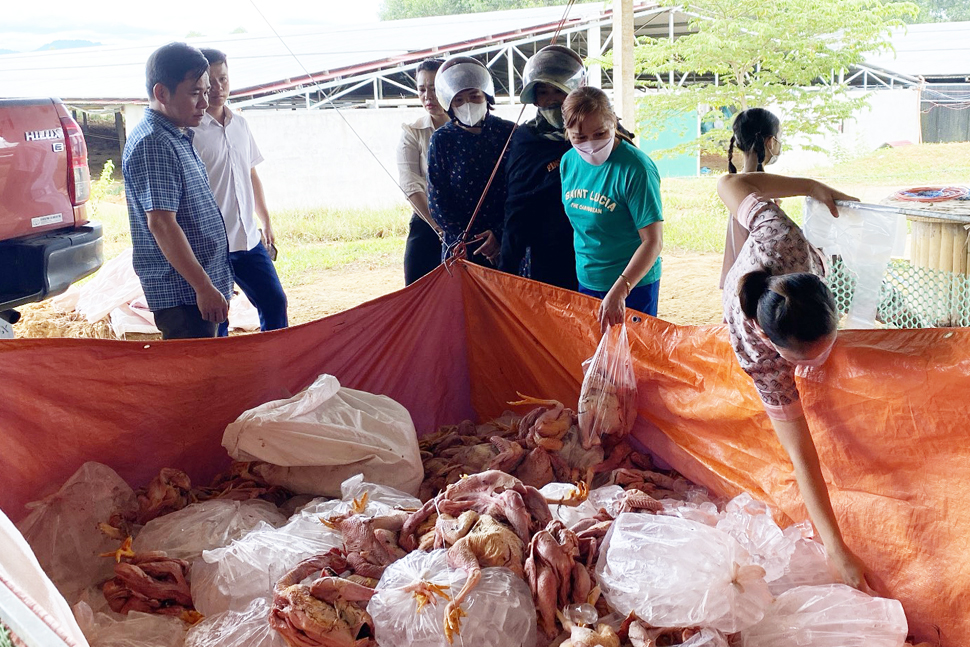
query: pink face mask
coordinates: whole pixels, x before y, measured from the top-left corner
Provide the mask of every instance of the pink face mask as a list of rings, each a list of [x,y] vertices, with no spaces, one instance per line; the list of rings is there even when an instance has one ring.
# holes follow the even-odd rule
[[[798,366],[809,368],[815,368],[823,365],[828,358],[834,346],[836,338],[837,337],[833,336],[832,343],[821,353],[811,360],[799,360],[794,363]]]
[[[615,132],[609,138],[597,140],[589,140],[572,145],[586,162],[595,166],[599,166],[605,163],[609,157],[612,151],[615,138]]]

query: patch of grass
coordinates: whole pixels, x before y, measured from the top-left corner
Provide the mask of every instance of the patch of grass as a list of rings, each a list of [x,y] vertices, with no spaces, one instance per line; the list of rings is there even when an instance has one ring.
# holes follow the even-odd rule
[[[727,221],[727,211],[716,194],[716,178],[700,177],[698,178],[672,178],[661,180],[661,190],[664,216],[663,235],[665,249],[674,249],[687,251],[718,252],[723,251]]]
[[[292,277],[299,273],[315,269],[327,269],[359,261],[376,262],[391,262],[381,259],[382,255],[396,254],[402,257],[410,210],[402,209],[341,211],[337,210],[289,211],[277,212],[272,215],[280,250],[280,257],[277,268],[281,275]],[[94,219],[103,225],[106,260],[113,258],[131,245],[127,208],[123,201],[101,201]]]
[[[280,243],[276,267],[284,286],[297,286],[310,282],[315,271],[337,268],[357,263],[365,263],[375,266],[388,266],[403,257],[406,237],[402,236],[393,237],[371,238],[354,241],[308,242],[289,247],[289,243]]]
[[[384,209],[338,209],[286,210],[272,213],[272,221],[276,235],[281,241],[304,242],[335,241],[347,241],[386,237],[403,236],[407,234],[411,211],[404,204],[399,207]]]
[[[864,156],[827,167],[813,169],[804,175],[827,182],[878,185],[882,184],[939,185],[944,183],[963,184],[970,182],[970,143],[947,143],[912,145],[880,149]]]
[[[105,259],[112,259],[131,245],[129,224],[126,205],[123,201],[120,203],[103,201],[98,204],[96,213],[91,217],[89,209],[89,217],[103,226]]]

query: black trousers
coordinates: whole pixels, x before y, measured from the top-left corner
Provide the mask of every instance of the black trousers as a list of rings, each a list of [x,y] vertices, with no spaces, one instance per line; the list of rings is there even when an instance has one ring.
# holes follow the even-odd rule
[[[404,259],[405,285],[410,285],[436,268],[441,262],[442,253],[440,240],[434,230],[418,214],[413,214],[410,222],[409,233],[407,238]]]
[[[219,324],[205,321],[196,304],[171,307],[153,312],[156,327],[161,331],[163,339],[216,338]]]

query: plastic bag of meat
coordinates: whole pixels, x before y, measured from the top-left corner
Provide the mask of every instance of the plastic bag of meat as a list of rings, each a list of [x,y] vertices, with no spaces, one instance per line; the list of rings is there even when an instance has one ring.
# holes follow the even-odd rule
[[[450,599],[461,590],[466,578],[465,571],[448,566],[447,550],[440,549],[429,552],[415,551],[387,567],[367,608],[373,620],[377,642],[380,647],[396,647],[403,644],[412,647],[450,647],[443,628],[445,607]],[[461,619],[460,633],[454,638],[454,644],[481,647],[532,647],[536,642],[536,612],[528,585],[506,568],[483,568],[481,581],[462,603],[461,608],[467,615]]]
[[[786,591],[799,586],[814,586],[840,583],[840,579],[834,566],[829,559],[824,545],[814,538],[814,531],[809,521],[804,521],[788,528],[786,532],[796,529],[800,532],[800,537],[795,543],[795,547],[784,574],[779,578],[769,582],[769,588],[773,595],[777,596]]]
[[[258,499],[239,501],[214,499],[189,505],[181,510],[155,518],[145,525],[133,542],[133,550],[137,553],[149,551],[164,551],[169,557],[191,561],[201,557],[203,551],[223,547],[242,537],[262,521],[276,527],[286,524],[286,519],[272,503]]]
[[[323,374],[306,389],[288,400],[272,401],[245,412],[225,429],[222,444],[234,459],[244,461],[262,461],[252,470],[272,485],[279,485],[298,493],[339,497],[341,482],[351,476],[362,473],[367,481],[395,488],[416,495],[424,476],[415,429],[409,413],[402,405],[385,396],[343,388],[334,376]]]
[[[580,432],[583,448],[588,449],[600,444],[602,435],[626,436],[631,430],[637,417],[636,403],[637,389],[631,352],[625,324],[610,327],[603,336],[593,357],[584,363],[585,373],[577,409]]]
[[[670,499],[663,499],[664,510],[663,514],[682,518],[698,522],[710,526],[715,527],[724,518],[724,513],[720,512],[715,504],[708,501],[701,503],[694,503]]]
[[[801,528],[793,527],[783,530],[775,523],[766,504],[756,500],[747,493],[743,493],[730,501],[725,507],[723,518],[718,522],[716,527],[734,537],[751,555],[752,561],[765,569],[765,581],[771,582],[781,577],[786,571],[797,542],[801,537]]]
[[[342,499],[313,499],[278,529],[264,523],[260,524],[246,535],[225,547],[206,551],[192,565],[192,596],[196,609],[206,616],[230,610],[241,612],[256,597],[272,597],[274,586],[279,579],[302,560],[343,546],[343,538],[339,532],[326,526],[321,520],[346,513],[355,505],[361,508],[361,514],[372,517],[385,515],[397,508],[419,508],[421,501],[395,489],[366,482],[359,475],[345,480],[341,485]]]
[[[134,611],[124,616],[113,613],[95,613],[86,602],[81,602],[74,606],[74,612],[88,642],[91,647],[182,647],[186,632],[187,625],[179,618],[165,615],[144,613]]]
[[[706,626],[727,633],[733,633],[759,622],[773,599],[764,580],[764,569],[754,564],[746,551],[728,534],[704,524],[675,517],[624,512],[617,517],[605,539],[596,568],[597,579],[610,606],[624,616],[634,611],[640,620],[658,627]]]
[[[798,587],[781,594],[768,609],[763,620],[741,633],[741,646],[746,647],[799,647],[805,645],[816,647],[900,647],[908,635],[908,625],[901,603],[896,600],[873,597],[842,584],[831,585]]]
[[[225,547],[204,551],[201,558],[194,562],[192,568],[191,589],[193,602],[199,612],[207,616],[231,610],[242,611],[256,598],[272,596],[273,588],[279,579],[302,560],[343,546],[342,535],[324,525],[316,515],[296,515],[285,525],[278,529],[263,522],[244,537]]]
[[[82,591],[96,583],[113,576],[114,561],[100,556],[104,552],[113,552],[118,548],[119,540],[104,533],[100,524],[119,524],[122,517],[134,518],[138,505],[134,492],[116,472],[108,466],[94,462],[87,462],[55,493],[38,502],[27,504],[32,510],[18,526],[44,570],[70,604],[76,602]]]
[[[567,528],[571,527],[581,520],[595,517],[601,508],[606,510],[612,517],[618,514],[624,491],[620,486],[608,485],[590,491],[585,501],[575,506],[550,503],[550,510],[554,518],[562,522]],[[576,495],[576,485],[564,483],[550,483],[540,489],[540,493],[549,501],[563,500]]]
[[[729,647],[728,639],[718,631],[708,628],[702,628],[699,632],[693,635],[680,645],[680,647]]]
[[[346,479],[340,486],[341,498],[343,505],[335,507],[334,514],[343,514],[354,501],[360,502],[366,500],[366,505],[361,513],[370,516],[382,516],[396,509],[418,509],[424,504],[419,499],[401,490],[371,482],[366,482],[362,473]]]
[[[243,611],[229,611],[207,617],[189,630],[185,638],[185,647],[287,647],[287,643],[279,633],[269,625],[268,620],[272,600],[268,598],[256,598]]]

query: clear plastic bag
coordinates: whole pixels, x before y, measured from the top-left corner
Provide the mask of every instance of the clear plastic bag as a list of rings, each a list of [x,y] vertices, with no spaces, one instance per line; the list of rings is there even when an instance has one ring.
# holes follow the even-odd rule
[[[287,643],[279,633],[269,625],[268,621],[271,605],[271,598],[255,598],[247,607],[240,611],[229,611],[206,617],[187,632],[185,639],[185,647],[287,647]]]
[[[119,548],[120,541],[105,534],[98,526],[102,523],[109,523],[115,515],[133,518],[138,508],[137,500],[131,487],[110,467],[96,462],[87,462],[55,493],[40,501],[27,504],[31,511],[18,526],[45,571],[70,604],[76,602],[83,590],[113,576],[114,560],[102,557],[101,553],[112,552]]]
[[[415,551],[387,567],[367,608],[373,620],[379,647],[397,647],[404,644],[413,647],[450,647],[443,630],[444,611],[448,601],[438,594],[427,592],[422,599],[431,600],[418,611],[418,600],[423,597],[405,589],[423,582],[436,585],[450,598],[460,591],[466,579],[465,571],[448,566],[447,550],[442,549],[429,552]],[[474,645],[478,647],[532,647],[536,644],[537,626],[536,614],[529,585],[506,568],[484,568],[479,583],[464,600],[461,606],[466,615],[461,619],[460,634],[454,638],[454,645]]]
[[[730,535],[704,524],[671,516],[624,513],[615,520],[607,536],[597,564],[596,575],[604,596],[612,608],[624,615],[634,612],[640,620],[659,627],[707,626],[729,634],[759,622],[773,599],[764,580],[764,569],[753,564],[747,552]]]
[[[903,254],[906,237],[905,218],[893,207],[841,201],[838,205],[839,218],[834,218],[824,204],[806,196],[805,201],[805,222],[803,231],[807,239],[827,256],[840,256],[848,269],[856,275],[856,283],[850,310],[846,319],[845,328],[873,328],[884,274],[891,256]]]
[[[616,516],[619,511],[619,505],[623,497],[624,491],[619,485],[608,485],[590,491],[586,500],[576,506],[561,505],[550,503],[550,510],[554,518],[562,522],[567,528],[571,527],[581,520],[595,517],[601,508],[606,510],[611,516]],[[540,489],[540,493],[549,501],[561,500],[576,494],[577,488],[574,484],[560,483],[550,483]]]
[[[133,611],[124,616],[112,612],[106,613],[95,613],[87,603],[79,602],[73,610],[90,647],[182,647],[186,633],[187,625],[181,620],[173,616],[144,613]]]
[[[724,518],[724,513],[719,511],[714,503],[708,501],[697,503],[672,499],[664,499],[660,502],[664,505],[664,510],[663,514],[690,520],[714,527]]]
[[[371,517],[384,515],[397,508],[419,508],[422,504],[418,499],[389,487],[366,482],[360,474],[345,480],[341,485],[342,499],[313,499],[278,529],[262,522],[246,535],[225,547],[203,551],[202,558],[195,561],[192,568],[192,595],[196,609],[206,616],[230,610],[241,612],[254,598],[271,596],[277,580],[302,560],[343,546],[343,538],[339,531],[329,528],[320,520],[346,513],[355,503],[365,505],[361,513]]]
[[[192,568],[191,591],[194,604],[198,611],[207,616],[231,610],[242,612],[256,597],[271,597],[276,583],[281,577],[302,560],[343,546],[342,536],[322,523],[317,516],[297,515],[281,528],[277,529],[263,522],[244,537],[223,548],[204,551],[201,558],[194,562]]]
[[[791,527],[783,531],[775,522],[764,503],[756,500],[747,493],[743,493],[733,499],[725,506],[723,518],[718,522],[716,527],[734,537],[747,551],[752,558],[752,562],[765,568],[765,581],[770,582],[779,578],[786,572],[797,542],[802,537],[800,528]]]
[[[578,419],[583,446],[586,450],[600,444],[603,435],[625,436],[631,431],[637,416],[636,404],[637,386],[626,328],[625,324],[611,326],[603,336],[592,358],[584,362],[585,372],[578,405]]]
[[[813,586],[840,583],[840,579],[834,566],[828,556],[824,545],[814,538],[814,529],[809,521],[804,521],[786,528],[785,533],[798,532],[798,538],[795,542],[794,549],[788,564],[782,576],[769,582],[769,588],[773,595],[777,596],[786,591],[799,586]]]
[[[902,647],[908,634],[908,624],[901,603],[896,600],[873,597],[842,584],[831,585],[798,587],[781,594],[767,611],[763,621],[741,632],[741,646],[746,647],[801,647],[808,644],[814,647]]]
[[[203,551],[223,547],[242,537],[262,521],[276,528],[286,523],[286,519],[272,503],[258,499],[236,501],[215,499],[189,505],[181,510],[151,520],[141,530],[133,543],[133,549],[136,553],[148,551],[164,551],[169,557],[191,561],[201,557]]]
[[[720,632],[716,630],[708,628],[702,628],[698,633],[693,635],[680,645],[680,647],[729,647],[728,639]]]

